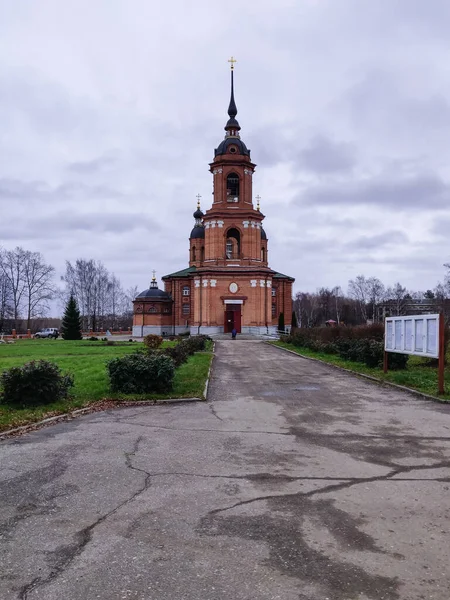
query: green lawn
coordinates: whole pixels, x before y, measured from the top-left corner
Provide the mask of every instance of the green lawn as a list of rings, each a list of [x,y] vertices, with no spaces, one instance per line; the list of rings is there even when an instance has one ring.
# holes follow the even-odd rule
[[[211,347],[205,352],[199,352],[190,357],[187,362],[176,370],[173,389],[170,394],[162,394],[131,396],[109,392],[106,363],[109,359],[123,356],[132,352],[141,345],[135,342],[117,342],[109,346],[104,342],[60,340],[20,340],[13,344],[0,344],[0,371],[33,360],[45,359],[57,363],[64,372],[73,373],[75,383],[70,401],[62,401],[37,408],[23,409],[14,409],[0,405],[0,431],[79,408],[104,400],[142,400],[187,397],[203,397],[203,391],[212,358]],[[173,345],[175,342],[164,342],[164,345]]]
[[[271,342],[277,346],[285,348],[308,357],[315,358],[327,363],[336,365],[355,372],[370,375],[384,381],[388,381],[400,385],[408,387],[433,396],[438,396],[438,377],[437,368],[429,366],[429,359],[413,356],[409,357],[407,370],[389,371],[385,374],[381,368],[370,368],[361,363],[341,359],[335,355],[316,352],[306,348],[299,348],[281,341]],[[447,365],[445,372],[445,385],[446,393],[438,397],[443,400],[450,400],[450,365]]]

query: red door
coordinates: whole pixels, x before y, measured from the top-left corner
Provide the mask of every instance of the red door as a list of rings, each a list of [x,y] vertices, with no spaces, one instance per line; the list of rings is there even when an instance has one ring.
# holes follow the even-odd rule
[[[226,310],[224,314],[224,333],[231,333],[233,329],[236,329],[237,333],[241,333],[241,305],[228,305]]]
[[[234,328],[236,329],[237,333],[241,333],[241,305],[237,305],[239,309],[234,311]]]

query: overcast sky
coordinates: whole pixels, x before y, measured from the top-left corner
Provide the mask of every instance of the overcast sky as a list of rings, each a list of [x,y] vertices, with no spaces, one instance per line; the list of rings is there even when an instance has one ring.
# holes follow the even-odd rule
[[[187,266],[189,233],[192,227],[197,193],[201,193],[203,210],[211,206],[212,179],[207,166],[223,136],[229,97],[229,56],[236,56],[235,85],[241,134],[258,166],[254,178],[254,195],[260,194],[269,244],[269,266],[296,278],[295,290],[314,291],[317,287],[341,285],[346,291],[348,280],[361,273],[414,289],[432,288],[444,276],[443,263],[450,260],[450,2],[446,0],[259,0],[216,2],[202,0],[20,0],[0,0],[0,245],[9,249],[19,245],[42,254],[63,275],[65,259],[99,258],[127,286],[147,287],[154,268],[158,277]]]

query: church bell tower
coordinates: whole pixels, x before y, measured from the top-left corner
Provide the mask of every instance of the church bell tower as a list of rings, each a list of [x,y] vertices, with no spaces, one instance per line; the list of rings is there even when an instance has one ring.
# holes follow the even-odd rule
[[[192,335],[203,333],[210,335],[233,332],[260,335],[276,332],[279,314],[284,313],[285,324],[289,327],[292,313],[292,288],[293,278],[274,271],[268,266],[268,240],[262,224],[265,217],[260,210],[259,195],[254,200],[253,181],[256,165],[252,161],[250,152],[240,135],[241,128],[237,118],[237,108],[234,95],[234,65],[236,61],[231,58],[231,85],[229,106],[224,138],[214,151],[214,157],[209,166],[213,181],[213,204],[203,212],[200,206],[200,195],[194,215],[195,223],[189,237],[189,267],[163,277],[166,292],[172,300],[171,317],[173,334],[188,332]],[[141,322],[135,317],[136,325]]]

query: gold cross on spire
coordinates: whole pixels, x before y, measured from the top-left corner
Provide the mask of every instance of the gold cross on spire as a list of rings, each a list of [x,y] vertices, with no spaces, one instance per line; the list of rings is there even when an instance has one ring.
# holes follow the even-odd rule
[[[154,269],[152,272],[153,274],[152,281],[156,281],[156,272]]]
[[[238,62],[237,61],[233,56],[227,61],[230,63],[231,63],[231,70],[234,70],[234,63]]]
[[[197,199],[197,208],[200,209],[200,201],[202,196],[198,193],[196,197]]]
[[[257,209],[259,212],[260,208],[260,200],[261,198],[259,194],[256,196],[257,204]]]

